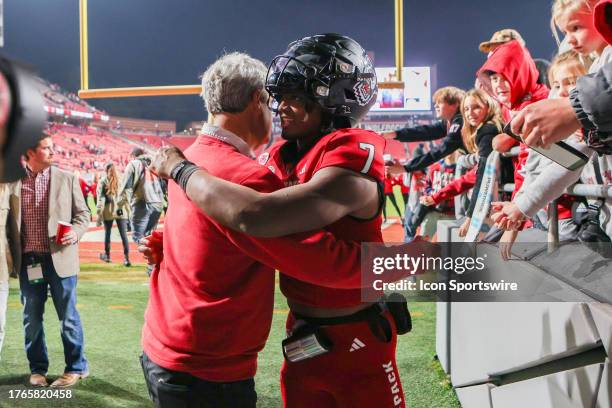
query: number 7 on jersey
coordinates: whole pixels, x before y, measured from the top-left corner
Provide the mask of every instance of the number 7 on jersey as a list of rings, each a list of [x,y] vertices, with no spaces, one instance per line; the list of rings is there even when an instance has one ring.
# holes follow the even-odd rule
[[[362,143],[364,142],[358,144],[360,149],[368,151],[368,156],[365,164],[362,170],[361,169],[361,173],[366,174],[368,173],[371,167],[374,157],[375,150],[374,145],[373,145],[369,143]]]

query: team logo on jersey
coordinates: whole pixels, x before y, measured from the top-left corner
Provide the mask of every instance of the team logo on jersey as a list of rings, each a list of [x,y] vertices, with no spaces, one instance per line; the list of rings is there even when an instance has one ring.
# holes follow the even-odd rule
[[[353,88],[356,98],[357,102],[360,106],[364,106],[368,104],[374,95],[373,89],[374,89],[376,80],[374,76],[374,78],[367,78],[363,79],[355,84]]]
[[[268,152],[265,152],[261,154],[258,159],[258,163],[261,165],[265,165],[267,162],[270,156]]]

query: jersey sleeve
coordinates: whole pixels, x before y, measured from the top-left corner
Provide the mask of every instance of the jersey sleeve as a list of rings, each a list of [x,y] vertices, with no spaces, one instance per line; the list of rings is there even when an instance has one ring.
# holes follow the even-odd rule
[[[365,174],[381,182],[384,180],[384,165],[383,154],[386,142],[384,138],[374,132],[358,129],[345,129],[339,131],[325,144],[321,159],[320,158],[319,168],[330,167],[341,167],[358,173]]]

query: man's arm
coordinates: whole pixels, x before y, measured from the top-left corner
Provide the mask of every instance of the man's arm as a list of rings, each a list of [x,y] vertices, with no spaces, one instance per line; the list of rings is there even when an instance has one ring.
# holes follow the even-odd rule
[[[440,145],[436,146],[426,153],[422,155],[415,157],[404,166],[406,172],[410,173],[415,171],[422,170],[439,160],[449,155],[461,147],[462,143],[460,138],[453,136],[450,134],[445,137]]]
[[[405,128],[395,131],[395,139],[401,142],[407,142],[430,141],[441,139],[446,135],[447,131],[446,123],[443,121],[439,121],[431,125],[416,126],[411,128]]]
[[[251,235],[265,237],[277,237],[299,232],[322,228],[349,214],[366,219],[375,216],[379,208],[377,183],[371,179],[346,169],[335,167],[327,167],[317,172],[310,181],[269,193],[260,193],[252,189],[217,178],[200,169],[189,178],[186,191],[189,198],[209,216],[225,226]]]

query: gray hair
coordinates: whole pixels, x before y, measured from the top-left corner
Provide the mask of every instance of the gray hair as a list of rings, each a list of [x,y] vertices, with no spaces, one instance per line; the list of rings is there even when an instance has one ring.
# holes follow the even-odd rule
[[[247,106],[254,91],[263,91],[267,68],[262,62],[243,53],[234,52],[223,56],[209,66],[202,76],[202,84],[203,90],[201,95],[210,114],[215,114],[224,112],[231,113],[242,112]]]

